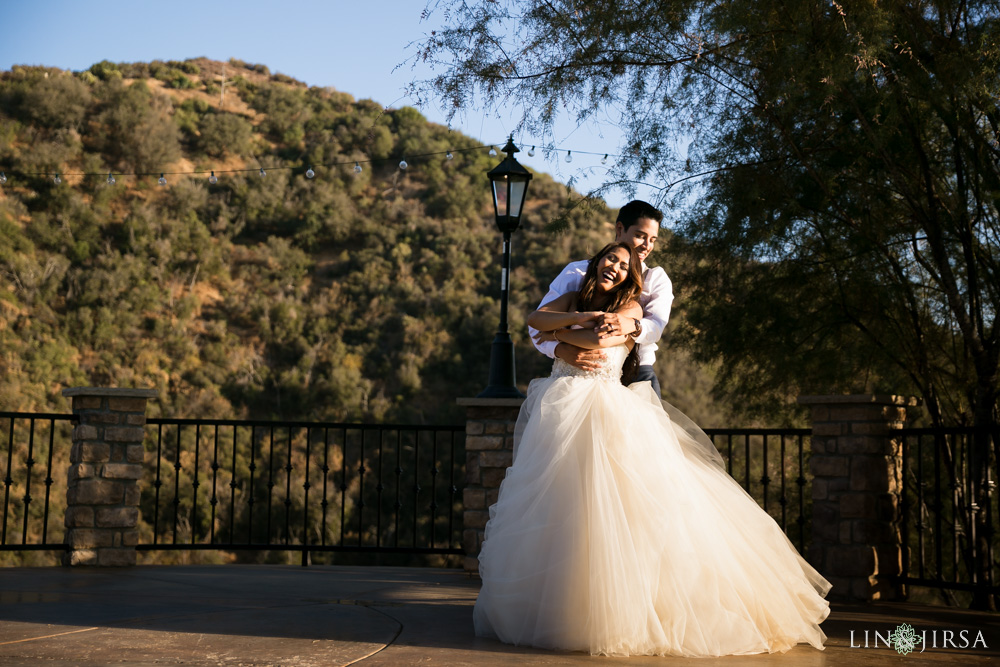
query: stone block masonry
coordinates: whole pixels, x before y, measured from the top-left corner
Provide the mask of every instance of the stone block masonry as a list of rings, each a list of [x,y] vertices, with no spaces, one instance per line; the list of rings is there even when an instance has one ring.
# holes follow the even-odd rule
[[[812,429],[810,466],[813,477],[813,532],[808,559],[833,585],[830,598],[857,601],[893,600],[903,597],[902,587],[892,579],[901,573],[903,552],[899,528],[902,487],[902,446],[893,432],[904,426],[908,409],[918,405],[917,399],[890,395],[846,395],[842,396],[801,396],[798,402],[811,408]]]
[[[463,493],[463,548],[465,553],[464,568],[469,573],[478,574],[478,555],[484,539],[484,530],[489,517],[489,507],[496,502],[500,485],[513,458],[513,434],[522,399],[496,399],[460,398],[457,403],[466,408],[466,453],[465,486]]]
[[[67,506],[65,517],[66,539],[69,549],[64,559],[65,565],[130,566],[136,563],[135,546],[138,542],[139,498],[138,480],[142,478],[144,457],[143,440],[147,400],[158,396],[158,391],[149,389],[98,388],[69,388],[62,393],[72,400],[72,411],[80,419],[73,432],[68,475]]]

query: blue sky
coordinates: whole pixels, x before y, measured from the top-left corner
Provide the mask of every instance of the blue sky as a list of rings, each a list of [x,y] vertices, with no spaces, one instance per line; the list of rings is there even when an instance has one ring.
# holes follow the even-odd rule
[[[428,77],[430,70],[399,66],[414,52],[406,47],[437,27],[436,16],[422,23],[423,0],[303,1],[286,3],[245,0],[241,2],[171,0],[122,3],[51,0],[36,2],[8,0],[0,13],[0,69],[8,70],[15,64],[51,66],[79,71],[105,59],[115,62],[148,62],[154,60],[180,60],[202,56],[223,61],[232,57],[269,66],[270,71],[283,73],[313,86],[330,86],[360,99],[369,98],[387,107],[414,105],[403,90],[411,80]],[[555,146],[574,151],[573,164],[564,163],[565,151],[547,159],[538,151],[533,159],[522,150],[517,159],[535,170],[547,172],[563,182],[575,175],[578,191],[601,186],[605,170],[600,164],[601,153],[617,153],[619,134],[613,126],[579,128],[567,117],[555,126]],[[451,127],[485,143],[497,143],[499,149],[516,123],[521,109],[477,109],[465,109],[453,122]],[[436,107],[418,107],[429,120],[444,123],[446,118]],[[622,193],[609,193],[606,198],[611,206],[621,206],[628,198]],[[514,138],[524,149],[540,139],[522,134]]]

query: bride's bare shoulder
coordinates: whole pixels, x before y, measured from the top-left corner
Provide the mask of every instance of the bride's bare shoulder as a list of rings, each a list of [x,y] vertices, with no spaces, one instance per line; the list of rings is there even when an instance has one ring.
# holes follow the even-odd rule
[[[621,315],[632,317],[642,317],[642,309],[637,299],[625,304],[615,312]]]

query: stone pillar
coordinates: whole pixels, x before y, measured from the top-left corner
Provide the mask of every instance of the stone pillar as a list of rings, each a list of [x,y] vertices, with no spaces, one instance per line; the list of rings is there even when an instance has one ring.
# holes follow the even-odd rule
[[[810,467],[812,475],[812,533],[808,559],[833,584],[830,598],[857,601],[893,600],[902,597],[902,586],[889,580],[891,576],[900,575],[903,555],[900,531],[903,474],[901,441],[892,432],[902,427],[907,417],[907,408],[919,405],[917,399],[890,395],[845,395],[841,396],[801,396],[797,401],[812,408],[812,429]]]
[[[142,476],[144,455],[143,441],[147,399],[157,397],[158,391],[149,389],[98,388],[71,388],[63,391],[63,395],[72,399],[72,412],[80,418],[73,431],[68,476],[67,505],[65,517],[66,538],[69,550],[64,559],[65,565],[131,566],[136,564],[140,494],[137,482]]]
[[[487,399],[483,398],[459,398],[458,404],[465,407],[467,412],[466,433],[466,460],[465,487],[463,493],[463,530],[464,568],[468,573],[478,574],[478,555],[483,541],[485,527],[489,517],[489,507],[497,501],[500,485],[512,461],[514,429],[520,406],[524,399],[516,398]]]

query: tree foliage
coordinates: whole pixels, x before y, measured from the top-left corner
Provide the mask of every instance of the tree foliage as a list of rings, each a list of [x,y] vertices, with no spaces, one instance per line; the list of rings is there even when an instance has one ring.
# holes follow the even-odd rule
[[[663,201],[677,206],[674,280],[690,292],[686,336],[703,359],[719,360],[721,393],[758,409],[772,412],[796,392],[874,391],[911,392],[922,397],[934,422],[989,424],[996,419],[1000,349],[995,321],[1000,285],[997,265],[1000,107],[1000,13],[996,2],[804,3],[794,4],[673,0],[666,2],[438,2],[429,4],[430,21],[444,24],[423,42],[415,56],[437,64],[440,74],[416,88],[443,97],[452,108],[463,108],[480,96],[489,104],[520,104],[527,127],[550,127],[555,113],[568,106],[582,119],[618,109],[626,138],[616,173],[623,180],[661,181]]]
[[[108,157],[110,163],[116,170],[147,172],[174,161],[180,156],[179,145],[179,129],[171,119],[172,105],[169,99],[159,95],[154,95],[143,80],[126,85],[114,79],[107,84],[101,96],[103,103],[92,127],[88,129],[87,135],[99,143],[101,152]]]

